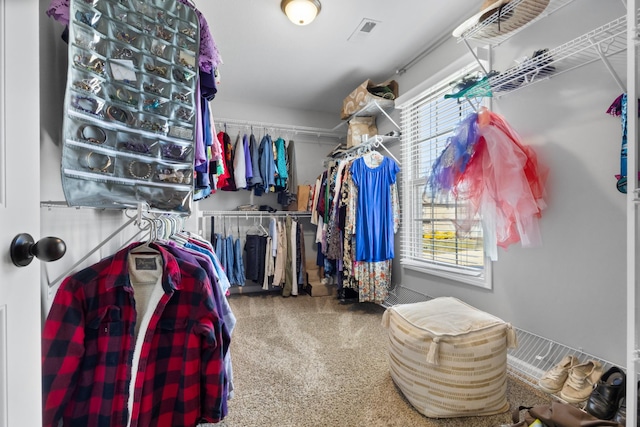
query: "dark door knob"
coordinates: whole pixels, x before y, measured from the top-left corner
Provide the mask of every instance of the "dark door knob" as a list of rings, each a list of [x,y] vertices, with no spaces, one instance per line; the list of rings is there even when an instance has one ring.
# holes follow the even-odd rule
[[[55,237],[45,237],[34,243],[32,236],[26,233],[20,233],[13,240],[10,247],[10,253],[12,262],[17,266],[22,267],[29,265],[33,259],[35,257],[42,261],[48,262],[60,259],[66,253],[66,244],[62,239]]]

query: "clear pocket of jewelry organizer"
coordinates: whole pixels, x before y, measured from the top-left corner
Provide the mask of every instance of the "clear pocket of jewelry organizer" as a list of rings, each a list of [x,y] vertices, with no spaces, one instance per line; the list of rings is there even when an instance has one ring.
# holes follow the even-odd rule
[[[159,116],[149,114],[140,113],[138,116],[138,128],[141,130],[162,135],[167,135],[169,128],[168,120]]]
[[[126,126],[131,127],[136,127],[137,123],[136,118],[137,110],[122,105],[112,104],[108,104],[105,110],[105,118],[112,123]]]
[[[135,157],[128,157],[124,155],[118,157],[115,169],[117,176],[138,181],[149,181],[153,176],[156,169],[155,163],[152,161],[145,160]]]
[[[172,86],[169,82],[155,77],[150,75],[143,75],[142,90],[147,94],[151,96],[158,96],[166,98],[170,97]]]
[[[65,171],[65,184],[63,188],[66,200],[73,206],[90,206],[98,208],[113,209],[121,209],[124,207],[136,208],[138,204],[136,200],[137,196],[137,186],[132,183],[123,182],[115,178],[105,177],[103,178],[97,177],[88,178],[73,171]]]
[[[193,87],[195,83],[196,72],[180,66],[172,66],[171,77],[174,83],[188,87]]]
[[[194,151],[192,144],[181,143],[165,141],[160,141],[160,154],[162,159],[166,161],[184,163],[193,163]]]
[[[95,145],[104,148],[113,148],[116,144],[116,132],[104,127],[101,123],[96,123],[92,121],[75,120],[69,124],[71,125],[67,133],[72,136],[73,140],[82,143]]]
[[[155,59],[149,56],[145,56],[143,61],[144,65],[144,71],[149,74],[169,80],[170,76],[170,71],[171,67],[169,63]]]
[[[123,64],[137,71],[141,68],[142,60],[142,54],[138,50],[134,49],[129,46],[125,44],[114,41],[110,41],[109,46],[109,58],[112,60],[121,60],[119,63]],[[130,61],[128,62],[121,62],[123,61]]]
[[[185,123],[174,121],[170,121],[168,124],[168,135],[175,138],[192,141],[194,137],[194,129],[192,125],[186,125]]]
[[[189,167],[183,167],[175,165],[161,164],[157,164],[153,181],[169,184],[186,185],[191,185],[193,181],[193,169]]]
[[[170,116],[172,103],[168,99],[152,95],[143,94],[141,97],[141,109],[146,113],[156,114],[164,117],[162,118],[167,118]]]
[[[72,63],[74,68],[88,72],[103,77],[105,76],[105,70],[106,58],[95,52],[74,46],[71,48],[72,58]]]
[[[158,153],[159,141],[143,137],[137,134],[119,131],[116,137],[116,146],[119,151],[139,155],[157,158]]]
[[[72,86],[75,91],[82,92],[86,94],[97,95],[102,96],[101,93],[103,89],[105,82],[103,78],[97,76],[81,70],[75,69],[71,70],[70,81]]]
[[[165,61],[169,61],[172,59],[174,50],[172,46],[166,43],[156,39],[150,38],[147,42],[148,52],[153,56],[161,59]]]
[[[107,92],[111,103],[117,104],[121,104],[126,105],[132,107],[137,107],[139,103],[140,99],[140,93],[131,87],[124,85],[110,84]]]
[[[78,171],[87,174],[93,174],[109,176],[113,174],[115,166],[115,157],[110,151],[106,151],[98,147],[79,143],[75,144],[66,144],[63,151],[63,168]]]
[[[75,111],[81,114],[91,116],[100,119],[104,118],[105,100],[96,96],[77,92],[71,92],[70,101],[70,107]]]
[[[73,47],[87,50],[95,53],[103,57],[107,55],[107,40],[93,30],[84,27],[78,24],[73,23],[74,35],[73,39],[71,43]]]
[[[154,19],[157,9],[150,4],[146,1],[138,0],[131,0],[131,3],[135,11],[136,11],[150,18]]]
[[[124,59],[109,59],[108,66],[109,72],[112,82],[116,83],[125,84],[133,87],[137,87],[139,82],[140,76],[132,60]]]
[[[111,20],[109,24],[110,30],[109,36],[112,40],[116,40],[135,49],[139,50],[143,48],[144,37],[141,34],[139,30],[131,26],[115,21]]]
[[[186,213],[191,212],[192,206],[193,192],[189,187],[173,188],[137,185],[136,190],[138,199],[146,201],[152,210],[170,211]]]
[[[173,119],[182,122],[192,124],[195,114],[194,110],[185,106],[179,104],[175,104],[175,107],[173,111]]]
[[[108,19],[104,18],[102,12],[92,8],[77,7],[74,16],[76,25],[81,26],[88,29],[92,29],[105,36],[108,34]]]
[[[171,97],[173,101],[184,105],[191,106],[195,105],[194,91],[181,86],[173,86],[172,93]]]

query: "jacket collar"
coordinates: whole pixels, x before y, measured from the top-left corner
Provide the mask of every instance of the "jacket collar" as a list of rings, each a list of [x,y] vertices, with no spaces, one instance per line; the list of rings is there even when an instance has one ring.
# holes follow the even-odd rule
[[[108,268],[105,280],[106,288],[109,289],[120,286],[126,287],[129,291],[131,287],[127,263],[129,252],[133,249],[145,243],[143,242],[135,242],[114,254],[111,259],[111,264]],[[150,243],[149,247],[158,251],[163,260],[163,271],[162,286],[166,294],[171,294],[176,290],[182,289],[181,280],[181,271],[178,262],[174,256],[165,249],[161,244],[155,243]]]

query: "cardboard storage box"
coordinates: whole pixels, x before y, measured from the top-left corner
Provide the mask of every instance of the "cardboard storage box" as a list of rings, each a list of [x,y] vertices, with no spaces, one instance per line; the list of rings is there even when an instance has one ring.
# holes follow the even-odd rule
[[[305,287],[305,291],[312,297],[327,296],[332,296],[336,294],[336,285],[325,285],[319,282],[315,283],[310,283]]]
[[[344,99],[341,114],[341,119],[345,120],[355,113],[359,111],[369,103],[376,100],[382,108],[390,108],[394,106],[395,99],[398,95],[398,85],[395,80],[391,80],[378,84],[374,83],[368,79],[360,85]],[[373,95],[383,88],[387,88],[388,92],[385,96]]]
[[[350,119],[348,123],[347,142],[347,148],[359,145],[370,137],[375,136],[377,133],[376,117],[364,116],[366,117],[358,116]]]
[[[313,297],[320,296],[331,296],[336,294],[336,286],[332,284],[323,284],[321,274],[318,266],[313,262],[307,261],[306,265],[307,281],[305,288],[306,292]]]

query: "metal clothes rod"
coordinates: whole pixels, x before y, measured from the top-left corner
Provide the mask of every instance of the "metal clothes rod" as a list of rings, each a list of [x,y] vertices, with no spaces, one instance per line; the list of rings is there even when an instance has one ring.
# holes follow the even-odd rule
[[[135,216],[127,221],[115,231],[95,247],[79,260],[71,267],[64,273],[49,283],[49,287],[53,286],[58,282],[66,277],[71,273],[81,264],[87,259],[94,253],[120,233],[120,232],[133,223],[138,219]]]
[[[383,141],[383,137],[377,135],[374,137],[370,138],[366,141],[360,144],[350,148],[342,152],[337,157],[330,158],[325,161],[325,167],[327,162],[333,160],[346,158],[351,155],[359,156],[359,155],[363,154],[372,149],[380,147],[384,149],[393,160],[400,166],[402,165],[399,161],[390,151],[385,145]]]
[[[262,211],[201,211],[202,217],[215,217],[219,216],[234,217],[256,218],[265,217],[267,218],[272,217],[284,217],[288,216],[297,217],[310,217],[313,212],[307,211],[278,211],[274,212]]]
[[[343,133],[336,132],[331,129],[318,128],[314,127],[298,126],[279,124],[260,122],[233,119],[217,118],[213,117],[217,125],[227,125],[244,127],[244,126],[270,129],[294,133],[295,134],[302,134],[339,139],[346,138]]]

